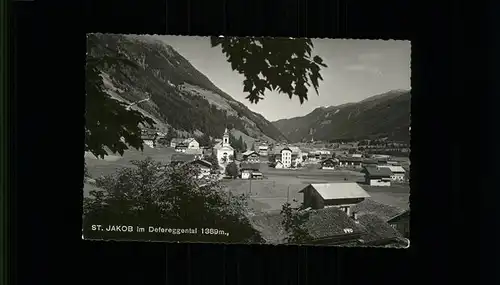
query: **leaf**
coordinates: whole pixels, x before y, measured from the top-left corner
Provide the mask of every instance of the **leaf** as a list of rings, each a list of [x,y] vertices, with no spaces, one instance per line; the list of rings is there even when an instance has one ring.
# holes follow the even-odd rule
[[[323,79],[320,74],[321,67],[327,67],[322,58],[318,56],[310,57],[313,46],[312,41],[308,39],[275,39],[248,37],[244,38],[212,37],[211,42],[212,46],[221,46],[223,53],[231,65],[232,69],[245,76],[243,91],[248,94],[246,97],[251,103],[256,103],[265,98],[265,90],[274,91],[287,95],[291,99],[295,96],[299,97],[299,101],[301,104],[308,99],[308,87],[312,86],[318,94],[319,81]],[[263,77],[259,79],[259,74]]]

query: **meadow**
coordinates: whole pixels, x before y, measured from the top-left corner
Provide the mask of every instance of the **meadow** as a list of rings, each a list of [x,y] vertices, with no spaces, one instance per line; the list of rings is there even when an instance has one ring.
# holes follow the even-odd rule
[[[224,180],[223,182],[227,190],[237,194],[248,194],[251,198],[250,205],[255,212],[270,212],[279,211],[284,203],[288,202],[294,205],[300,205],[303,200],[302,194],[298,192],[308,185],[314,183],[349,182],[357,182],[371,195],[371,199],[383,204],[395,206],[404,209],[408,208],[409,194],[410,192],[409,185],[395,185],[388,187],[378,187],[363,185],[364,178],[362,174],[356,171],[342,170],[324,170],[312,168],[304,169],[275,169],[269,168],[265,165],[261,165],[261,171],[266,179],[259,180],[244,180],[240,179],[228,180]]]

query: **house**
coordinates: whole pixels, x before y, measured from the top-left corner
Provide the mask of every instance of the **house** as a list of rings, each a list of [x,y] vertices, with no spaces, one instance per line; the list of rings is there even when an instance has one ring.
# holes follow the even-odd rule
[[[304,242],[307,244],[336,245],[344,245],[349,244],[354,245],[358,244],[364,233],[362,228],[342,210],[335,207],[327,208],[310,211],[308,219],[305,223],[304,226],[307,230],[312,240]]]
[[[228,128],[226,128],[223,135],[222,141],[218,143],[214,146],[214,150],[215,152],[220,165],[223,165],[228,163],[235,159],[234,158],[235,153],[233,148],[230,144],[229,137],[229,133],[227,129]]]
[[[196,160],[188,162],[189,164],[198,168],[200,172],[198,178],[201,178],[209,176],[211,172],[212,166],[212,164],[206,160],[196,159]]]
[[[361,215],[368,214],[375,215],[386,222],[393,217],[404,212],[404,210],[394,206],[390,205],[383,204],[372,199],[369,198],[355,205],[351,208],[351,212],[356,213],[360,216]]]
[[[173,138],[170,143],[170,147],[178,149],[177,148],[178,146],[182,146],[182,148],[191,149],[200,149],[200,146],[198,142],[193,138],[186,138],[188,139],[180,138]]]
[[[300,164],[298,163],[303,163],[304,159],[304,156],[302,151],[299,147],[293,146],[285,146],[283,147],[278,147],[274,149],[272,153],[270,153],[270,155],[274,155],[276,157],[280,157],[281,159],[282,154],[282,150],[291,151],[291,159],[290,166]]]
[[[275,162],[275,164],[274,168],[278,169],[282,169],[285,168],[282,162],[278,160],[278,161]]]
[[[379,164],[378,160],[372,159],[364,159],[362,162],[362,167],[375,167]]]
[[[303,162],[303,157],[302,150],[298,147],[294,146],[290,146],[288,147],[292,152],[293,159],[292,163],[298,164]]]
[[[378,246],[400,248],[406,247],[409,245],[409,241],[399,232],[395,229],[388,223],[376,215],[370,214],[359,215],[355,214],[353,220],[364,230],[360,239],[360,246]]]
[[[178,144],[182,144],[183,143],[185,139],[183,138],[173,138],[170,143],[170,147],[175,148]]]
[[[260,145],[258,148],[258,154],[261,156],[268,156],[269,152],[269,146],[267,145]]]
[[[307,211],[308,215],[307,219],[303,225],[309,234],[309,239],[302,243],[309,244],[334,245],[359,244],[358,240],[363,236],[363,229],[357,224],[344,212],[336,208],[324,208],[326,209],[313,210]],[[260,214],[250,217],[250,224],[258,231],[267,243],[272,244],[281,244],[285,243],[288,235],[283,225],[283,216],[278,212]]]
[[[405,180],[406,174],[406,170],[401,166],[389,165],[385,165],[387,166],[379,166],[382,168],[386,168],[390,170],[392,174],[390,175],[391,180],[400,182]]]
[[[259,153],[249,150],[251,151],[247,151],[242,154],[242,159],[247,162],[252,163],[259,163],[260,161],[260,157]]]
[[[339,157],[339,167],[346,167],[361,168],[362,166],[362,158],[356,157]]]
[[[361,202],[370,196],[363,188],[356,183],[340,182],[342,183],[332,183],[310,184],[298,192],[303,194],[304,198],[303,207],[305,208],[320,209],[328,207],[335,207],[341,209],[349,215],[351,207]]]
[[[175,149],[176,152],[185,153],[188,148],[188,146],[187,145],[183,143],[178,143],[180,144],[176,144]]]
[[[331,170],[335,169],[336,165],[338,164],[338,160],[336,159],[330,158],[324,159],[326,160],[321,161],[321,168],[323,169],[327,169]]]
[[[410,210],[406,210],[406,211],[400,214],[396,215],[388,220],[388,222],[392,227],[400,232],[405,238],[409,238],[410,234]]]
[[[392,173],[391,172],[388,168],[378,167],[365,167],[362,172],[365,174],[365,182],[367,185],[374,186],[390,186],[391,184],[391,177]]]
[[[290,148],[286,147],[280,150],[281,157],[281,160],[280,160],[283,165],[283,168],[290,168],[292,164],[292,151]]]
[[[262,174],[259,170],[260,166],[258,163],[242,163],[240,164],[241,178],[243,179],[262,178]]]
[[[194,155],[184,154],[179,153],[180,154],[172,154],[172,155],[170,160],[172,165],[175,165],[187,163],[192,161],[196,160],[196,157]]]
[[[141,136],[142,141],[143,139],[144,144],[152,148],[155,148],[157,140],[156,142],[158,136],[155,134],[144,134],[142,135]]]
[[[184,144],[186,144],[188,149],[196,149],[196,150],[200,149],[200,147],[199,143],[196,139],[192,138],[189,138],[184,141]]]

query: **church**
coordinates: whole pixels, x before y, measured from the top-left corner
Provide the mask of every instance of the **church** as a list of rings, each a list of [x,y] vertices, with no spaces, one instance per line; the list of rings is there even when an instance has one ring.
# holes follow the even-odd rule
[[[234,160],[234,155],[235,155],[233,147],[231,147],[229,139],[229,133],[227,129],[227,127],[224,132],[222,141],[218,143],[214,146],[214,150],[216,154],[217,159],[220,165],[224,165]]]

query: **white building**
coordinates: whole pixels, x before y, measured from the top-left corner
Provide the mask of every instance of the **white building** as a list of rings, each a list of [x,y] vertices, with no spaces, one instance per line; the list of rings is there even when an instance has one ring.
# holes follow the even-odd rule
[[[258,152],[260,156],[268,156],[269,146],[267,145],[260,145],[258,148]]]
[[[365,175],[365,183],[371,186],[391,186],[391,172],[388,168],[378,167],[364,167],[363,171]]]
[[[186,144],[188,149],[200,149],[200,147],[199,142],[198,142],[193,138],[189,138],[184,141],[185,145]]]
[[[383,166],[380,166],[380,168],[385,168],[389,169],[392,173],[390,177],[392,181],[404,181],[405,179],[406,173],[405,169],[401,166],[387,165]]]
[[[286,147],[280,151],[281,155],[281,163],[282,163],[284,168],[290,168],[292,164],[292,151],[290,148]]]
[[[249,171],[246,170],[241,173],[241,178],[244,179],[250,179],[252,177],[252,173],[253,172]]]
[[[226,127],[223,137],[222,141],[214,146],[214,150],[216,153],[216,155],[220,165],[223,165],[228,163],[234,160],[234,149],[231,147],[229,139],[229,133]]]

